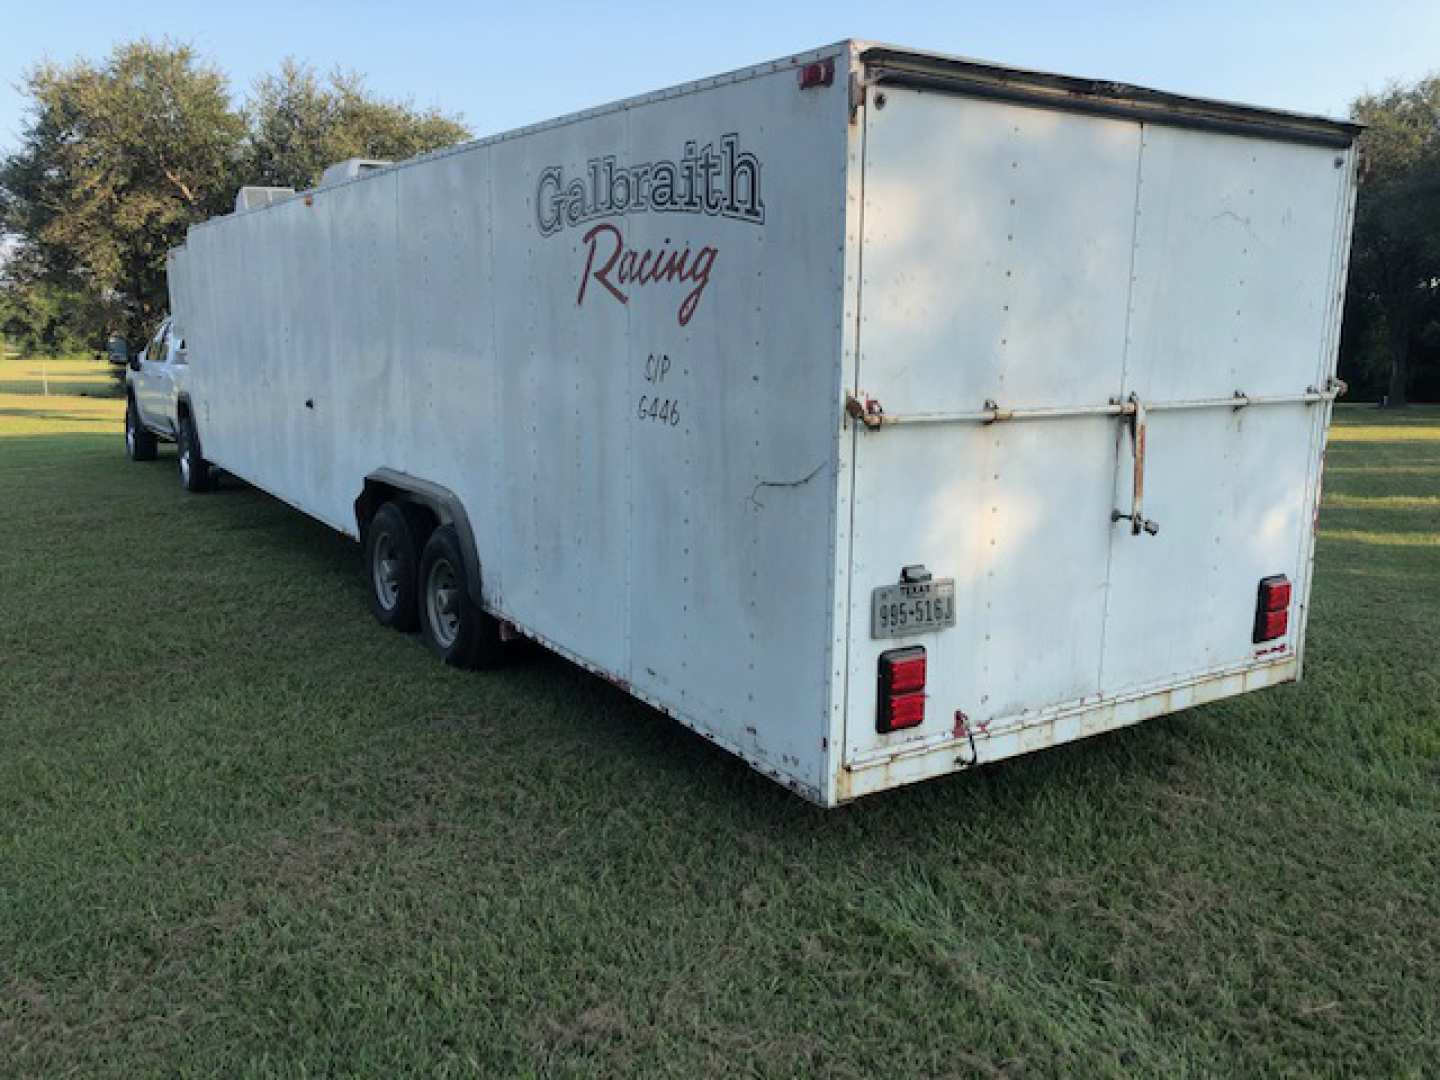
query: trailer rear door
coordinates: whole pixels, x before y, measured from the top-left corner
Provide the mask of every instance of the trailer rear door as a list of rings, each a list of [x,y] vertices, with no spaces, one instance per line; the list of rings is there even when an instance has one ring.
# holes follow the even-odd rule
[[[855,425],[846,763],[886,756],[913,742],[1014,725],[1047,711],[1109,699],[1256,662],[1296,637],[1256,648],[1251,632],[1259,578],[1281,572],[1304,584],[1326,403],[1324,399],[1348,160],[1335,150],[898,87],[871,90],[865,116],[860,350],[853,394],[882,425]],[[874,592],[918,564],[936,579],[954,579],[954,626],[891,635],[875,626]],[[928,650],[927,706],[923,726],[891,735],[877,731],[877,669],[886,650],[919,644]]]
[[[1286,637],[1257,645],[1251,638],[1259,580],[1280,573],[1302,586],[1308,578],[1319,462],[1329,404],[1323,399],[1335,352],[1331,332],[1340,294],[1349,159],[1328,148],[1147,125],[1142,135],[1124,395],[1144,407],[1143,515],[1160,529],[1154,537],[1122,527],[1114,530],[1102,683],[1111,692],[1229,668],[1296,649],[1303,611],[1295,607]],[[1131,438],[1120,445],[1117,505],[1129,511],[1136,476]],[[1303,606],[1308,588],[1295,592]]]

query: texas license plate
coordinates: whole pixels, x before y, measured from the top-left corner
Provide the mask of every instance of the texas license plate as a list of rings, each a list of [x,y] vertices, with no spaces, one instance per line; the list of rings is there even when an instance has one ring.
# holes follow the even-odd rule
[[[877,588],[872,593],[872,638],[882,638],[919,634],[955,625],[954,579],[934,579],[920,582],[903,582]]]

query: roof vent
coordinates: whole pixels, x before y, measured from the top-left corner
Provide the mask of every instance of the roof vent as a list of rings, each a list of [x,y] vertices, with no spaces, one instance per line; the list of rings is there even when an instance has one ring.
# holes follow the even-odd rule
[[[295,189],[288,187],[244,186],[238,190],[235,202],[235,212],[241,212],[266,207],[295,195]]]
[[[360,158],[356,157],[334,164],[324,169],[319,186],[323,187],[333,184],[355,179],[366,174],[390,166],[392,162],[384,160]]]

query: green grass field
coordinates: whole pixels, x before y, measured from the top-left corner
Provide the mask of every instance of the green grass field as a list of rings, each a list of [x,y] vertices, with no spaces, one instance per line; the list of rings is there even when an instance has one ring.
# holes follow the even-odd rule
[[[1440,1063],[1440,410],[1341,408],[1331,442],[1306,681],[824,814],[596,678],[541,653],[500,674],[442,670],[416,641],[381,629],[368,617],[357,548],[295,512],[233,482],[214,495],[184,496],[169,446],[148,466],[124,460],[118,400],[54,395],[110,386],[104,365],[72,361],[41,395],[34,361],[0,360],[0,882],[0,1071],[14,1075],[609,1074],[624,1072],[777,1076],[1350,1073],[1421,1076]]]

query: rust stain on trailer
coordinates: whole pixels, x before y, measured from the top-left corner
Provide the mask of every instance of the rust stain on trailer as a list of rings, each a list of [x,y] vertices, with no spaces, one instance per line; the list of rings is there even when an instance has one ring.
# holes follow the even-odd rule
[[[1153,536],[1159,532],[1159,523],[1143,517],[1144,478],[1148,423],[1146,407],[1136,394],[1132,393],[1121,411],[1121,415],[1128,416],[1133,459],[1131,508],[1128,514],[1117,508],[1113,509],[1111,515],[1112,522],[1129,519],[1131,525],[1131,534],[1137,536],[1143,533]]]
[[[851,393],[846,399],[845,410],[848,416],[864,424],[867,429],[874,430],[879,428],[884,422],[884,409],[879,401],[867,395],[863,399]]]
[[[1141,513],[1144,491],[1144,468],[1147,439],[1147,427],[1143,414],[1138,410],[1131,419],[1134,426],[1134,499],[1132,509],[1132,534],[1139,534],[1143,526]]]
[[[1008,408],[1002,409],[995,399],[987,399],[984,403],[984,409],[991,415],[983,422],[990,423],[1013,420],[1014,416],[1014,410]]]

